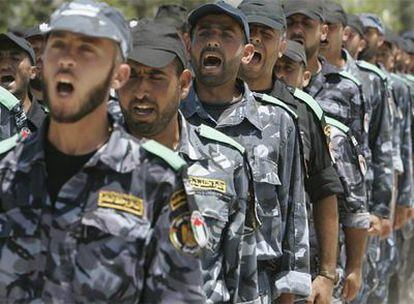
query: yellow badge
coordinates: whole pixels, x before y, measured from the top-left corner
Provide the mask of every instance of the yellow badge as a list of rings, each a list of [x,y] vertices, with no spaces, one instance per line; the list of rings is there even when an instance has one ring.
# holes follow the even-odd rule
[[[328,125],[327,124],[324,128],[324,132],[325,136],[327,136],[329,139],[331,135],[331,127]]]
[[[172,195],[170,203],[171,207],[172,210],[175,211],[186,203],[186,195],[184,191],[185,190],[179,190]]]
[[[189,213],[187,213],[177,217],[173,219],[170,229],[169,233],[169,237],[171,242],[176,249],[183,252],[187,254],[193,255],[199,252],[200,248],[195,238],[191,225],[191,217]]]
[[[142,217],[144,214],[144,210],[143,199],[137,197],[129,194],[122,193],[111,191],[99,191],[98,204],[99,207],[110,208],[123,211]]]
[[[204,178],[191,176],[189,179],[191,186],[195,189],[211,190],[215,190],[219,192],[226,193],[226,184],[223,180],[213,179]]]

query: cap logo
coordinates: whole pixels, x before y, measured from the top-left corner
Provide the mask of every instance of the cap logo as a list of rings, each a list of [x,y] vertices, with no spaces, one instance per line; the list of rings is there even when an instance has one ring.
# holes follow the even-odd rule
[[[61,15],[67,16],[74,15],[92,17],[96,17],[98,14],[100,10],[101,9],[88,4],[70,3],[69,8],[68,10],[61,11]]]

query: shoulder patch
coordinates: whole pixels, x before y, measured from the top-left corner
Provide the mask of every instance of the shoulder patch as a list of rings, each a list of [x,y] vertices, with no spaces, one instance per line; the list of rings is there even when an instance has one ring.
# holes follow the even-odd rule
[[[285,110],[292,116],[296,119],[298,118],[297,114],[293,111],[282,101],[272,96],[266,94],[254,93],[253,93],[256,98],[264,102],[270,103],[271,104],[276,105],[284,109]]]
[[[10,111],[17,105],[21,103],[20,102],[14,95],[4,88],[2,87],[0,87],[0,103],[4,106]]]
[[[344,71],[340,71],[339,73],[341,76],[350,80],[357,84],[359,86],[361,86],[361,82],[358,79],[348,72]]]
[[[162,159],[166,162],[176,171],[177,171],[187,164],[186,163],[180,156],[179,156],[170,149],[159,143],[153,140],[149,140],[142,144],[143,148],[147,151],[157,156]]]
[[[359,67],[363,69],[368,70],[375,73],[384,81],[388,80],[386,75],[381,69],[376,66],[372,64],[362,60],[360,60],[356,61],[356,63]]]
[[[302,101],[309,106],[321,122],[323,120],[324,116],[324,112],[322,108],[312,96],[305,92],[299,89],[295,89],[294,93],[293,95],[298,99]]]
[[[228,144],[240,151],[243,154],[245,152],[245,148],[235,140],[221,132],[213,128],[203,124],[199,127],[200,136],[213,140],[223,143]]]

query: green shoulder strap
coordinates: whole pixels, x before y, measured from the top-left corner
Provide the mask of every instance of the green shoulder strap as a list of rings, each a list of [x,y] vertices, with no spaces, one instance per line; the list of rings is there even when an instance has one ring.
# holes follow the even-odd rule
[[[339,129],[345,133],[348,133],[350,129],[345,125],[339,121],[335,119],[328,116],[325,116],[326,123],[335,127]]]
[[[186,162],[172,150],[157,142],[153,140],[149,140],[142,144],[143,148],[149,152],[157,156],[162,159],[166,162],[176,171],[180,170],[182,167],[186,165]]]
[[[213,128],[206,125],[202,124],[199,129],[200,131],[200,136],[213,140],[223,143],[228,144],[232,146],[238,150],[243,154],[245,152],[245,148],[240,144],[236,141],[223,133]]]
[[[18,133],[13,136],[8,138],[1,141],[0,142],[0,154],[6,153],[7,152],[15,147],[19,141],[19,135]]]
[[[380,76],[383,81],[385,81],[387,80],[387,76],[381,69],[376,66],[372,64],[362,60],[358,60],[357,62],[356,60],[357,65],[362,68],[373,72]]]
[[[294,94],[294,96],[298,99],[299,99],[309,106],[318,118],[321,122],[322,121],[324,116],[324,112],[320,105],[317,102],[312,96],[303,91],[299,89],[295,89]]]
[[[409,81],[414,82],[414,76],[410,74],[406,74],[406,77]]]
[[[361,86],[361,82],[351,74],[349,72],[345,71],[340,71],[339,74],[345,78],[349,79],[355,83],[359,86]]]
[[[265,102],[276,105],[284,109],[285,110],[296,119],[298,118],[297,114],[292,110],[290,109],[288,105],[287,105],[282,101],[272,96],[265,94],[254,93],[254,96]]]
[[[20,102],[14,95],[4,88],[2,87],[0,87],[0,103],[4,106],[10,111],[17,105],[21,103]]]
[[[409,84],[408,80],[399,75],[395,73],[391,73],[391,75],[404,83],[404,84],[409,85]]]

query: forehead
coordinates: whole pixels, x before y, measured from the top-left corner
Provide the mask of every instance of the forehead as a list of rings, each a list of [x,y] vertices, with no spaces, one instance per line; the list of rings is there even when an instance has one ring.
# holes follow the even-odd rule
[[[230,29],[242,31],[242,29],[238,22],[236,20],[225,14],[210,14],[204,16],[200,18],[196,25],[196,29],[199,28],[210,28],[214,27],[222,29]]]
[[[115,42],[109,39],[105,38],[93,37],[77,33],[70,32],[64,31],[56,31],[51,33],[48,39],[48,40],[57,39],[61,39],[74,42],[79,42],[88,43],[96,45],[104,45],[114,44],[115,46]]]
[[[270,31],[276,33],[280,33],[279,31],[266,25],[258,23],[249,23],[249,26],[251,30],[257,30]]]
[[[302,65],[302,64],[296,61],[295,61],[285,55],[276,62],[280,62],[280,63],[288,66],[295,69],[299,69]]]

